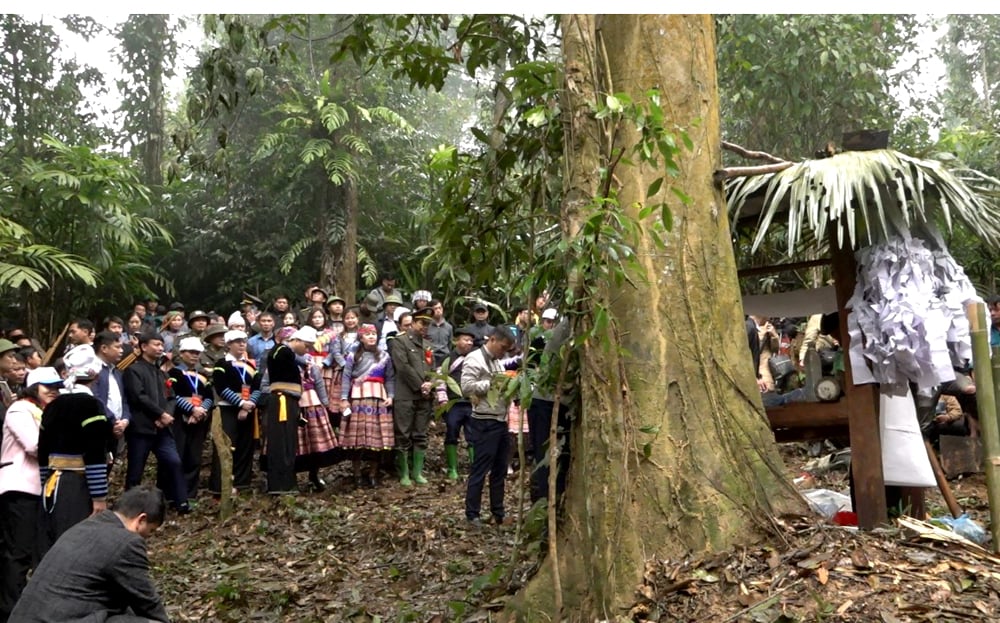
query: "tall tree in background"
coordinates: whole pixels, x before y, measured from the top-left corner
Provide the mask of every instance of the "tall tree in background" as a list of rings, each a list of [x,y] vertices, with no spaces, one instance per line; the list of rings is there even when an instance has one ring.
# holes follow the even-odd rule
[[[165,290],[168,284],[150,266],[150,245],[169,241],[169,234],[148,216],[148,192],[126,160],[91,147],[110,143],[110,131],[99,123],[98,109],[83,94],[84,88],[101,89],[104,77],[96,70],[68,60],[53,26],[8,13],[0,18],[0,35],[5,43],[0,59],[0,184],[0,246],[4,256],[0,268],[0,289],[9,314],[23,322],[43,341],[57,334],[64,323],[75,315],[93,315],[117,309],[121,301],[146,292],[147,284],[158,280]],[[101,28],[90,18],[69,16],[59,20],[67,30],[88,38]]]
[[[119,25],[115,33],[120,42],[117,57],[128,79],[119,80],[118,87],[124,98],[118,111],[124,118],[119,142],[131,144],[133,152],[142,163],[144,183],[159,195],[163,183],[163,161],[165,149],[165,104],[164,81],[173,74],[173,63],[177,53],[177,44],[174,34],[176,28],[183,27],[183,20],[171,22],[170,16],[162,14],[132,14]]]
[[[939,44],[939,52],[945,64],[946,84],[939,98],[944,125],[937,148],[951,154],[956,161],[949,163],[961,170],[972,169],[984,173],[994,179],[975,178],[969,180],[985,191],[1000,196],[1000,83],[1000,15],[948,15],[945,20],[947,30]],[[950,236],[949,246],[981,294],[1000,292],[1000,251],[983,242],[978,236],[959,225]]]
[[[898,61],[914,53],[919,22],[913,15],[822,15],[743,14],[718,16],[720,84],[724,125],[723,132],[726,140],[793,160],[807,158],[831,141],[839,144],[843,132],[864,129],[898,129],[902,108],[892,92],[912,78],[914,67],[896,68]],[[901,136],[892,137],[898,146]]]

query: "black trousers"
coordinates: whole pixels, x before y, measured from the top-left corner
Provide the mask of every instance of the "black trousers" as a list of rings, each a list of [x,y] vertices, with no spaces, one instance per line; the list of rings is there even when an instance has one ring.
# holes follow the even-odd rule
[[[185,424],[178,416],[172,425],[178,453],[181,461],[181,469],[186,487],[188,499],[195,499],[200,483],[200,472],[204,447],[210,428],[210,419],[206,419],[196,423]],[[158,470],[158,486],[165,491],[161,484],[161,474]]]
[[[152,435],[136,434],[127,435],[127,465],[125,489],[140,485],[148,456],[152,452],[157,460],[158,474],[162,474],[163,481],[158,483],[169,501],[176,505],[186,504],[188,498],[176,442],[170,429],[165,427]]]
[[[467,430],[467,424],[472,412],[472,407],[471,403],[464,401],[460,401],[451,406],[445,416],[446,424],[446,428],[445,445],[458,445],[459,441],[459,432],[463,430]],[[468,435],[469,434],[465,433],[466,441],[469,444]]]
[[[38,527],[41,505],[39,496],[21,492],[11,491],[0,494],[0,622],[6,623],[27,582],[27,573],[38,563]]]
[[[253,434],[253,412],[244,420],[238,420],[239,406],[219,406],[219,414],[222,419],[222,428],[230,440],[233,454],[233,485],[238,489],[249,489],[252,485],[252,465],[254,445]],[[209,486],[211,492],[215,494],[221,494],[221,470],[218,455],[213,446],[213,460]]]
[[[471,416],[467,423],[467,438],[474,450],[474,457],[468,482],[465,502],[467,519],[475,519],[480,517],[482,494],[487,474],[489,474],[490,513],[498,520],[505,518],[504,501],[505,480],[507,473],[510,439],[507,428],[507,422],[490,419],[478,419]]]
[[[295,467],[298,442],[299,407],[299,397],[273,391],[268,400],[264,421],[264,429],[266,433],[267,465],[267,493],[284,493],[297,491],[297,481]],[[285,421],[281,421],[281,404],[283,400],[285,408]]]
[[[529,435],[535,463],[531,479],[531,503],[548,497],[548,483],[550,471],[549,463],[545,458],[549,450],[549,438],[554,402],[533,397],[528,410]],[[557,432],[557,442],[560,446],[560,452],[557,462],[557,474],[556,487],[557,499],[566,489],[566,478],[570,462],[569,431],[570,422],[564,407],[560,405],[558,413]]]

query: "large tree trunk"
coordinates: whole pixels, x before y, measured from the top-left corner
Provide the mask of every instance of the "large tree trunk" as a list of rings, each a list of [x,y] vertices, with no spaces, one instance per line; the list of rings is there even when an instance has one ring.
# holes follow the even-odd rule
[[[164,101],[163,84],[166,49],[166,40],[169,36],[167,22],[168,16],[164,14],[148,16],[150,40],[154,43],[148,49],[148,66],[147,71],[148,103],[145,140],[143,150],[144,183],[158,196],[161,192],[163,183],[162,160],[164,148]]]
[[[336,293],[344,298],[351,304],[355,302],[357,271],[357,195],[355,183],[349,180],[338,186],[326,182],[319,192],[323,197],[319,212],[320,226],[320,270],[319,283],[321,287],[332,294]],[[332,230],[343,218],[343,231],[337,242],[333,242]]]
[[[358,203],[357,186],[353,181],[349,180],[337,189],[338,202],[343,211],[344,219],[344,234],[336,249],[334,271],[332,276],[334,289],[338,294],[347,300],[349,305],[356,302],[357,276]]]
[[[711,16],[643,15],[576,16],[563,16],[567,116],[565,230],[572,236],[586,215],[588,199],[599,193],[599,169],[607,163],[608,145],[588,107],[610,92],[625,92],[638,101],[650,89],[659,89],[669,121],[687,129],[696,148],[679,156],[680,174],[675,183],[693,199],[689,206],[672,200],[674,226],[660,249],[646,233],[636,249],[643,268],[623,290],[598,286],[597,298],[617,319],[608,335],[626,351],[585,343],[581,357],[582,404],[571,435],[572,463],[558,543],[563,609],[561,615],[553,612],[552,569],[547,562],[510,607],[521,621],[618,619],[635,601],[635,588],[641,584],[645,560],[724,549],[764,533],[773,515],[802,508],[802,502],[787,480],[756,389],[745,331],[724,198],[712,182],[712,173],[721,163],[714,29]],[[635,219],[649,184],[663,173],[637,163],[618,167],[619,205]],[[621,126],[617,146],[629,154],[640,138],[634,126]],[[642,225],[647,233],[658,214]]]

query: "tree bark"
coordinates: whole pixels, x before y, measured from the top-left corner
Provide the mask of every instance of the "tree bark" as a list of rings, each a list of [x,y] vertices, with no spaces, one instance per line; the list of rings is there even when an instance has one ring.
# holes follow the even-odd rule
[[[695,147],[679,156],[680,174],[674,183],[694,200],[688,205],[672,201],[674,228],[664,236],[665,248],[657,247],[648,233],[658,215],[643,223],[644,233],[636,249],[643,267],[622,290],[599,284],[595,296],[616,318],[609,335],[614,344],[587,343],[582,346],[580,384],[582,403],[571,433],[572,462],[559,541],[563,611],[555,614],[550,569],[546,563],[507,610],[518,621],[619,619],[634,603],[646,561],[725,549],[764,534],[776,514],[803,509],[803,502],[788,482],[761,404],[748,349],[724,198],[711,179],[721,162],[714,28],[711,16],[645,15],[563,16],[567,122],[564,230],[573,236],[589,210],[588,199],[597,193],[600,167],[610,161],[610,146],[588,107],[609,93],[625,92],[638,101],[650,89],[658,89],[669,121],[687,129]],[[620,166],[616,172],[620,208],[636,220],[640,205],[647,203],[646,189],[663,172],[641,164]],[[635,126],[622,125],[616,147],[630,152],[640,139]]]
[[[146,124],[146,134],[143,149],[143,165],[145,176],[144,181],[158,197],[161,191],[163,183],[162,160],[164,149],[164,101],[163,84],[165,56],[165,42],[168,37],[167,14],[148,15],[150,40],[155,44],[148,49],[147,87],[149,95]]]
[[[332,276],[332,284],[335,292],[347,300],[349,305],[356,302],[357,276],[358,204],[357,186],[354,181],[349,180],[337,189],[338,201],[342,208],[344,219],[344,233],[340,243],[336,247],[336,254]]]

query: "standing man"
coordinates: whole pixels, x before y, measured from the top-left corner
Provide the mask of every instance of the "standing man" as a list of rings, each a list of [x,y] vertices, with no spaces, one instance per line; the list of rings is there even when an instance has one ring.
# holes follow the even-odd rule
[[[475,348],[481,347],[493,330],[493,326],[488,323],[489,311],[487,306],[483,300],[477,300],[473,306],[473,323],[467,327],[474,332],[474,344]]]
[[[270,309],[273,311],[276,317],[280,319],[284,314],[290,310],[289,299],[284,294],[280,294],[274,298]]]
[[[174,414],[173,432],[181,461],[181,467],[188,499],[195,499],[197,494],[203,448],[209,431],[210,415],[214,405],[214,396],[210,380],[211,372],[204,369],[199,363],[199,358],[204,348],[200,340],[194,336],[181,339],[179,346],[179,356],[169,374],[176,399]]]
[[[208,326],[203,333],[202,340],[205,348],[200,357],[200,361],[202,366],[207,369],[211,369],[215,367],[216,363],[224,358],[228,352],[224,338],[228,330],[225,324],[217,323]]]
[[[167,376],[160,367],[160,359],[163,354],[163,339],[158,333],[143,333],[139,339],[140,358],[124,372],[127,399],[133,416],[126,430],[127,446],[127,466],[125,486],[127,490],[140,484],[147,459],[151,451],[156,457],[158,468],[168,488],[167,496],[181,515],[190,512],[180,458],[172,431],[174,417],[168,406],[171,394]]]
[[[431,310],[432,314],[431,322],[428,328],[428,338],[432,345],[432,350],[434,357],[434,367],[439,367],[444,360],[449,354],[455,336],[453,327],[444,317],[444,310],[442,302],[437,300],[432,300],[428,306]]]
[[[112,427],[113,438],[110,442],[110,450],[113,457],[119,457],[124,450],[124,434],[130,422],[131,414],[125,392],[124,378],[122,373],[116,366],[121,359],[123,351],[121,342],[116,334],[110,331],[101,331],[95,338],[96,353],[102,364],[101,370],[92,388],[94,394],[105,406],[105,412]]]
[[[17,356],[18,347],[14,343],[9,340],[0,338],[0,425],[2,425],[3,419],[3,414],[6,410],[16,399],[15,393],[6,380],[7,375],[11,373],[18,361]]]
[[[92,344],[94,337],[94,323],[88,319],[83,318],[79,318],[70,323],[67,333],[67,350],[75,346],[83,344]]]
[[[402,304],[402,293],[395,287],[396,281],[395,276],[390,272],[384,272],[381,278],[381,283],[379,287],[374,289],[369,292],[369,296],[377,301],[377,305],[380,309],[386,301],[386,297],[393,294],[399,296],[399,304]]]
[[[314,310],[319,309],[325,311],[326,301],[328,297],[328,293],[324,290],[317,286],[310,286],[306,291],[306,296],[309,306],[302,308],[299,312],[300,325],[304,326],[308,324],[310,315]]]
[[[431,319],[430,311],[425,309],[413,315],[411,330],[399,334],[389,342],[388,348],[396,374],[395,397],[393,401],[395,442],[401,486],[428,483],[422,474],[427,446],[427,430],[433,411],[431,392],[433,385],[431,379],[433,356],[430,344],[425,338]],[[413,477],[411,482],[408,456],[411,449],[413,456]]]
[[[56,543],[37,567],[9,619],[9,623],[53,623],[71,621],[105,621],[123,623],[146,621],[170,622],[150,575],[145,541],[163,522],[166,510],[164,496],[159,490],[145,487],[136,487],[125,492],[111,510],[102,510],[68,530]]]
[[[507,473],[507,462],[511,446],[507,423],[508,402],[503,394],[510,377],[504,375],[505,365],[502,359],[514,344],[514,338],[509,329],[502,325],[494,328],[483,346],[473,352],[465,358],[461,379],[462,392],[472,402],[472,411],[467,430],[472,433],[474,456],[471,473],[468,480],[465,504],[466,519],[474,527],[481,527],[480,511],[482,493],[486,477],[489,472],[490,511],[496,524],[503,525],[505,516],[504,501],[505,480]]]
[[[254,444],[253,414],[261,395],[261,376],[246,354],[247,334],[242,331],[235,330],[224,333],[224,340],[228,352],[213,368],[212,382],[218,398],[217,403],[224,431],[231,441],[233,448],[233,486],[239,490],[248,490],[252,485],[252,468]],[[221,467],[217,453],[213,451],[213,460],[210,481],[210,489],[213,494],[221,495]]]
[[[196,310],[188,317],[187,322],[188,331],[184,333],[179,334],[174,341],[173,353],[172,357],[175,361],[179,355],[178,346],[180,340],[186,337],[196,337],[201,340],[204,340],[205,332],[209,322],[209,315],[202,310]]]
[[[260,313],[257,319],[257,325],[260,331],[249,339],[247,346],[247,352],[250,358],[260,367],[264,364],[266,353],[275,347],[274,331],[275,325],[275,317],[271,312],[265,311]]]

